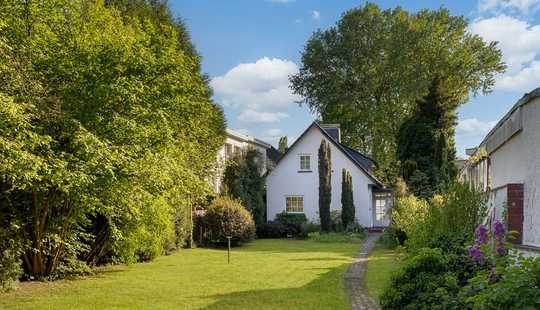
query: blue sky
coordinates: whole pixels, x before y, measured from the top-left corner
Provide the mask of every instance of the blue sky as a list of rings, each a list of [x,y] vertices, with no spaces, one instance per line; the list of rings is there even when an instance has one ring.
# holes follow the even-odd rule
[[[335,0],[169,0],[174,13],[186,21],[196,48],[203,57],[202,70],[212,78],[211,84],[215,92],[214,99],[224,107],[229,128],[254,136],[275,144],[280,136],[287,135],[290,141],[296,138],[315,117],[304,107],[300,107],[294,101],[300,99],[288,90],[288,75],[295,73],[300,65],[300,54],[307,40],[315,30],[331,28],[345,11],[364,4],[365,1]],[[416,11],[420,9],[446,7],[455,15],[464,15],[470,22],[469,30],[481,36],[488,41],[499,41],[504,60],[510,66],[506,73],[498,77],[494,90],[490,95],[473,98],[459,110],[459,123],[456,131],[457,153],[463,156],[465,148],[477,145],[489,130],[523,94],[540,86],[540,0],[499,0],[425,1],[411,0],[407,1],[374,1],[382,8],[392,8],[398,5],[410,11]]]

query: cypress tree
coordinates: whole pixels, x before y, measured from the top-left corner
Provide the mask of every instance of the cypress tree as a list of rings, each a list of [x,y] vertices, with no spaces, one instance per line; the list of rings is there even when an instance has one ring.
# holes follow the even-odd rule
[[[445,89],[442,80],[436,76],[432,82],[428,94],[418,101],[415,113],[401,126],[398,137],[397,155],[402,165],[401,174],[411,191],[417,196],[428,197],[438,192],[456,176],[457,170],[454,163],[456,152],[453,138],[456,121],[456,111],[458,103]]]
[[[287,136],[284,136],[280,138],[278,148],[280,153],[283,154],[285,153],[288,147],[288,140]]]
[[[331,163],[331,155],[330,144],[326,140],[322,140],[318,151],[319,187],[319,210],[321,229],[324,232],[329,232],[331,229],[330,205],[331,201],[331,174],[332,170]]]
[[[342,208],[342,212],[341,214],[343,226],[346,228],[353,224],[355,220],[355,211],[353,197],[352,178],[351,174],[347,170],[343,169],[342,172],[342,191],[341,196]]]

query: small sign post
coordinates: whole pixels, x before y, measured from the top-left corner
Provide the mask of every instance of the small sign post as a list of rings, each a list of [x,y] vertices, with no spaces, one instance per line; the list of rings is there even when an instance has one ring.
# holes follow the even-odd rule
[[[230,236],[225,237],[227,238],[228,242],[228,264],[230,264],[230,257],[231,243],[231,239],[232,237]]]

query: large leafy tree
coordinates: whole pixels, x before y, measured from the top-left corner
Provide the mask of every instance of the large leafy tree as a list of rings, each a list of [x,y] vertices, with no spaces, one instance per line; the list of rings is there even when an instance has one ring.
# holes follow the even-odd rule
[[[470,94],[488,93],[494,84],[494,76],[506,68],[501,61],[501,53],[495,43],[486,43],[478,36],[467,32],[467,21],[461,16],[452,16],[447,9],[431,10],[421,10],[412,14],[399,7],[382,11],[377,5],[369,3],[346,12],[333,28],[315,32],[307,43],[302,55],[302,65],[299,72],[291,77],[293,91],[302,96],[304,104],[320,115],[323,121],[340,123],[344,142],[374,157],[379,163],[378,175],[386,182],[393,181],[399,172],[395,157],[396,136],[401,125],[414,110],[418,96],[425,94],[434,76],[446,77],[446,91],[458,105],[467,101]]]
[[[318,162],[319,184],[319,212],[321,228],[322,232],[328,232],[331,230],[332,224],[330,213],[331,195],[331,177],[332,169],[330,144],[326,140],[322,140],[318,152]]]
[[[176,21],[160,1],[120,1],[50,0],[46,1],[5,1],[0,4],[0,19],[6,24],[0,30],[0,53],[12,60],[10,65],[0,66],[0,99],[2,106],[0,117],[0,198],[0,215],[19,223],[19,234],[30,241],[23,256],[25,273],[40,277],[52,274],[59,265],[78,259],[93,262],[100,261],[104,255],[123,261],[149,259],[182,242],[190,233],[189,218],[192,204],[204,199],[210,188],[205,180],[212,172],[217,150],[223,141],[224,121],[222,111],[210,101],[211,93],[205,77],[200,73],[200,63],[182,23]]]
[[[454,163],[455,157],[454,131],[456,123],[456,110],[458,103],[446,94],[443,82],[440,78],[435,78],[432,83],[426,96],[417,101],[417,107],[411,117],[405,121],[399,131],[397,149],[397,156],[402,164],[402,176],[411,191],[416,195],[428,197],[439,191],[457,175],[457,169]]]

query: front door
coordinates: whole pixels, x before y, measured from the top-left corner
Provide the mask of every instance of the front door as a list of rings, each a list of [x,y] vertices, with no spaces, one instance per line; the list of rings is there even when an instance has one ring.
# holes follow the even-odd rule
[[[391,193],[374,193],[373,197],[374,197],[372,212],[373,211],[372,217],[373,215],[373,227],[387,227],[390,223],[389,214],[389,210],[391,206]]]

